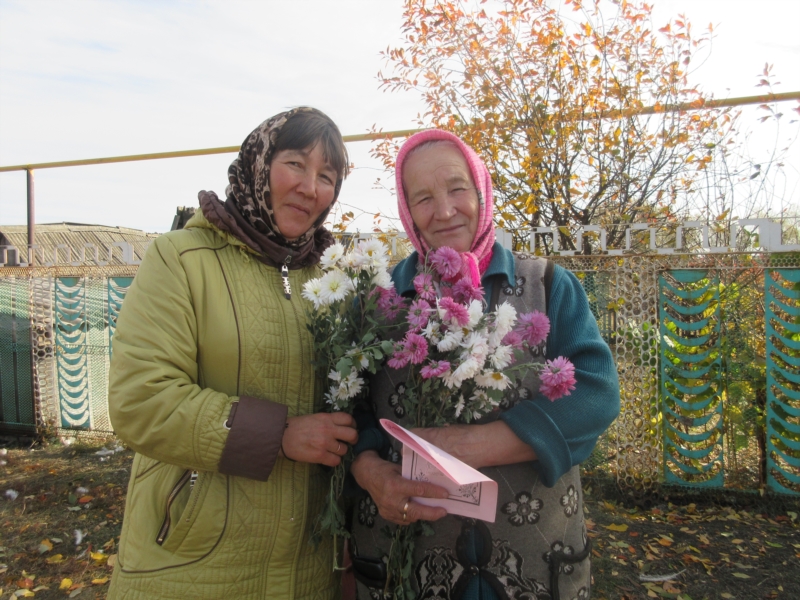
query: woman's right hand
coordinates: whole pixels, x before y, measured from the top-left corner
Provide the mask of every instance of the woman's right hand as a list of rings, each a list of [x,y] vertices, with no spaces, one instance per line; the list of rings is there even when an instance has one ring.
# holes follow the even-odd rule
[[[431,507],[412,501],[412,497],[420,497],[446,499],[449,494],[445,489],[428,482],[412,481],[401,477],[401,466],[381,459],[375,451],[369,450],[358,455],[349,469],[359,485],[369,493],[377,507],[380,515],[383,519],[399,525],[407,525],[418,520],[435,521],[447,515],[447,511],[441,507]]]
[[[342,457],[348,451],[348,445],[356,443],[358,439],[355,421],[351,415],[339,412],[333,413],[320,413],[288,418],[281,445],[280,455],[295,461],[321,464],[332,467],[339,466]]]

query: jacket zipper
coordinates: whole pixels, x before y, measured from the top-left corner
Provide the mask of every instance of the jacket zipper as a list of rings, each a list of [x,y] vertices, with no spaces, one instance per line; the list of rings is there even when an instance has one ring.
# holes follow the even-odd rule
[[[175,499],[183,488],[191,478],[193,471],[187,470],[182,475],[170,493],[167,499],[166,506],[165,517],[156,539],[157,544],[162,545],[170,529],[171,523],[170,509]]]
[[[287,255],[284,262],[281,266],[280,270],[283,286],[284,295],[287,300],[291,300],[291,288],[289,280],[288,264],[291,262],[291,255]]]
[[[289,466],[292,470],[290,486],[292,502],[291,503],[291,514],[289,519],[290,523],[295,521],[296,490],[295,485],[295,469],[297,468],[297,464],[293,463]],[[301,316],[295,303],[291,304],[297,331],[298,339],[302,340]],[[301,341],[301,364],[307,364],[310,362],[306,359],[304,348]],[[312,395],[312,405],[310,406],[307,414],[313,413],[313,393]]]

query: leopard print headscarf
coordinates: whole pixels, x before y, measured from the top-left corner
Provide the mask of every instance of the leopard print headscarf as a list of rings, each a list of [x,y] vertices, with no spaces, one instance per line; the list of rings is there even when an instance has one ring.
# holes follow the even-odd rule
[[[298,238],[290,241],[281,235],[274,219],[269,183],[270,165],[275,152],[275,144],[280,130],[289,119],[298,112],[313,110],[307,107],[298,107],[271,117],[260,125],[244,140],[237,158],[233,161],[228,170],[229,184],[226,188],[226,201],[235,205],[244,220],[258,232],[280,245],[295,250],[301,250],[314,240],[315,233],[321,228],[339,194],[343,179],[337,178],[333,200],[327,210],[323,212],[308,231]]]

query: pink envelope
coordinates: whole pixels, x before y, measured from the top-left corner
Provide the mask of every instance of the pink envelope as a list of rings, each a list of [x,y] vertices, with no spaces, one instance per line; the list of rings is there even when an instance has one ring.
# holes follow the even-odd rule
[[[450,493],[450,497],[446,499],[437,499],[414,497],[415,502],[429,506],[440,506],[445,508],[449,514],[455,514],[491,522],[495,522],[498,490],[497,482],[395,423],[386,419],[381,419],[380,423],[387,432],[403,444],[402,476],[407,479],[430,482],[442,487]]]

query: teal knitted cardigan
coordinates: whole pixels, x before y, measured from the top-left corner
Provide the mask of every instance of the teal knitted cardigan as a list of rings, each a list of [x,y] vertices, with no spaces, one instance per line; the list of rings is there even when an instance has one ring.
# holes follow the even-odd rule
[[[575,366],[576,388],[570,395],[552,402],[539,393],[502,413],[500,417],[519,438],[532,447],[538,456],[535,466],[544,484],[550,488],[573,466],[588,458],[598,439],[618,415],[620,410],[619,383],[615,364],[609,347],[602,338],[595,318],[591,312],[586,294],[577,278],[567,270],[555,264],[547,303],[551,329],[547,341],[546,359],[567,356]],[[513,286],[515,282],[515,260],[512,253],[495,242],[491,263],[482,277],[487,305],[495,286]],[[399,294],[414,295],[413,279],[416,275],[418,254],[414,252],[393,270],[392,279]],[[377,438],[371,424],[358,433],[364,442],[356,445],[356,452],[377,448],[374,442]]]

